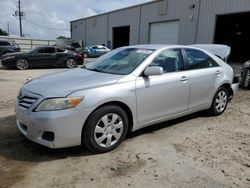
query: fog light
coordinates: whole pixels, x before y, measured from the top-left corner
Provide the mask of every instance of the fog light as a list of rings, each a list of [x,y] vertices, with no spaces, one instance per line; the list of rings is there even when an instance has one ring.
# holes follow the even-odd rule
[[[52,132],[45,131],[42,136],[42,139],[45,140],[50,141],[54,141],[54,133]]]

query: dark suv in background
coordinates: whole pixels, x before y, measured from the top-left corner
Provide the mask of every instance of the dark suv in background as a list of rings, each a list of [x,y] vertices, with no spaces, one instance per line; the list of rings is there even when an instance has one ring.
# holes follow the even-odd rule
[[[0,38],[0,59],[1,57],[1,56],[7,53],[20,52],[20,48],[16,43],[12,41],[2,40]]]

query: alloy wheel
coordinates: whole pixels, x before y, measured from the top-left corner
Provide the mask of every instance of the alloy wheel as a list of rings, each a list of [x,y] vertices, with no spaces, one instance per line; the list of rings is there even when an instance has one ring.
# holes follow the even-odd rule
[[[109,114],[104,115],[98,122],[95,127],[94,132],[94,137],[96,144],[102,147],[108,147],[112,146],[118,142],[122,135],[123,131],[123,127],[124,127],[122,119],[118,114],[113,113],[109,113]]]
[[[74,59],[69,59],[66,61],[66,65],[68,68],[72,68],[76,67],[76,63]]]
[[[218,94],[216,98],[215,106],[217,111],[219,112],[223,112],[226,107],[228,98],[227,95],[227,93],[223,90],[221,90]]]
[[[23,59],[18,59],[20,60],[17,60],[16,64],[16,68],[20,70],[24,70],[29,68],[29,64],[27,60]]]

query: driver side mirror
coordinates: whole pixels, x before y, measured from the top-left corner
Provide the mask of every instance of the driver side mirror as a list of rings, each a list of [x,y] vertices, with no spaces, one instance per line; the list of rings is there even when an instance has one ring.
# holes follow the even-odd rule
[[[159,66],[150,66],[152,67],[147,67],[144,72],[144,75],[147,76],[151,76],[162,75],[163,73],[163,68]]]

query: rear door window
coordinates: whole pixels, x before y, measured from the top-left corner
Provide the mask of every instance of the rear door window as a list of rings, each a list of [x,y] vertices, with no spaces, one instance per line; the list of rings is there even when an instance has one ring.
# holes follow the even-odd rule
[[[47,47],[45,48],[41,48],[36,52],[39,53],[55,53],[55,48],[51,47]]]
[[[193,70],[196,69],[201,69],[206,68],[217,67],[219,66],[218,63],[213,60],[210,56],[203,52],[199,50],[193,49],[185,49],[187,58],[187,62],[189,67],[189,69]]]

